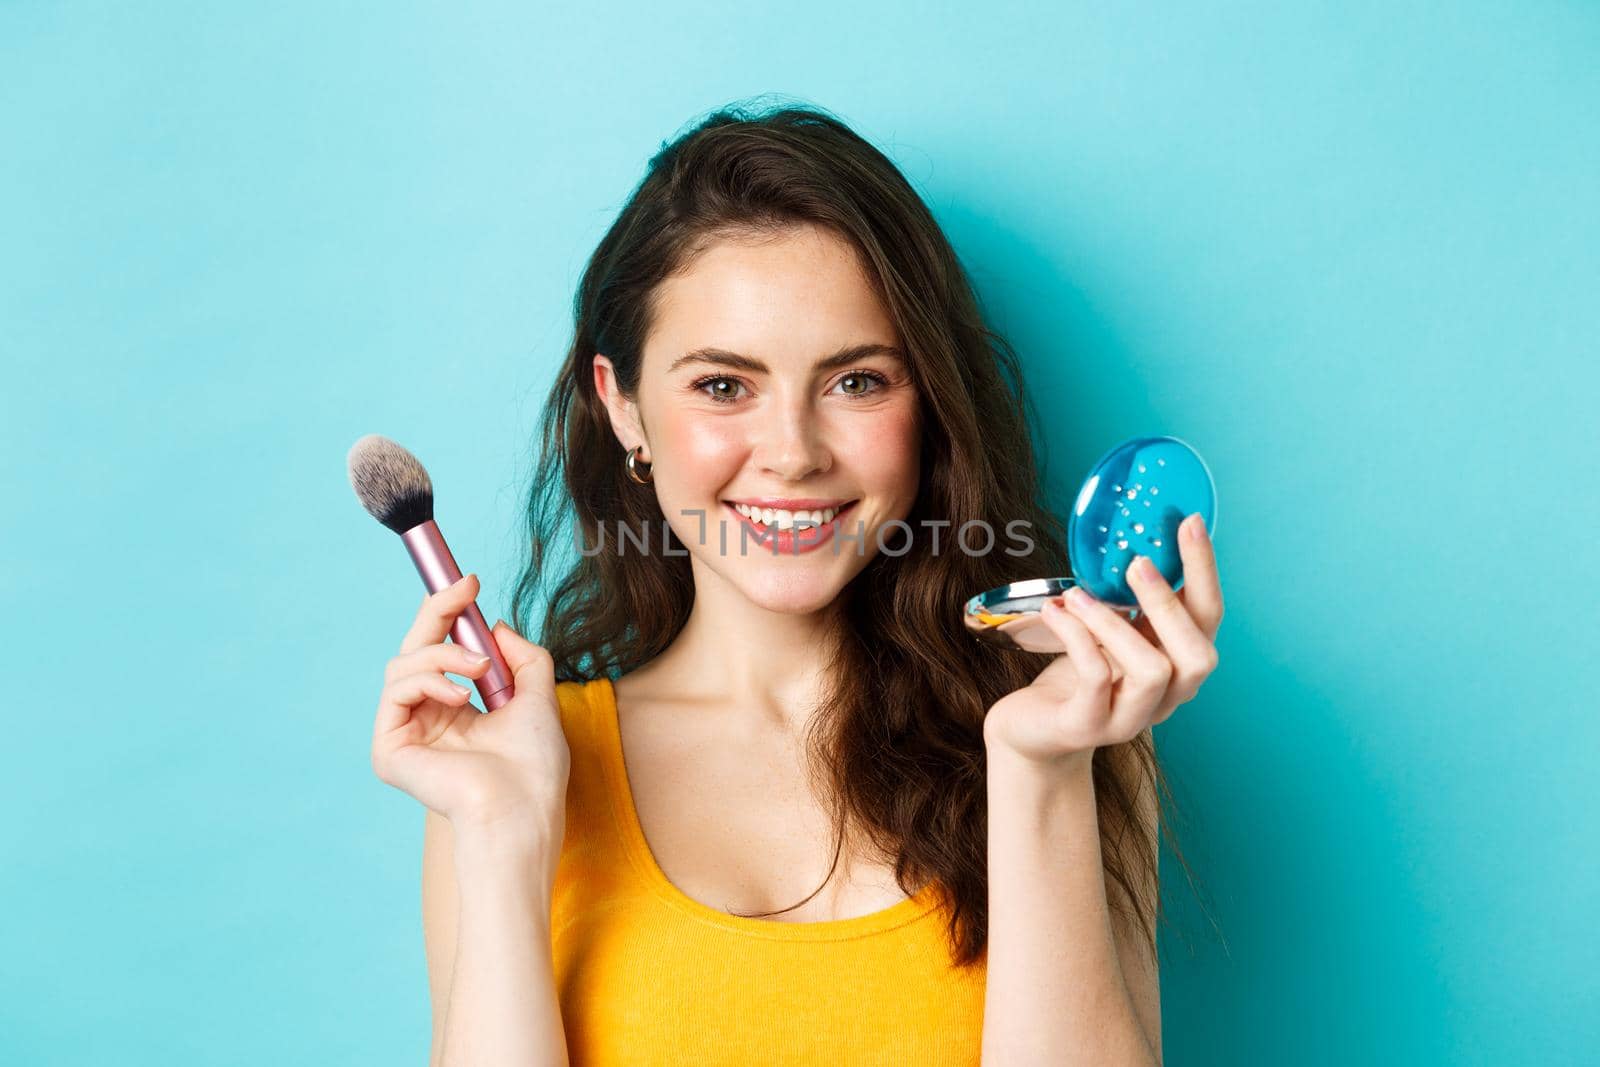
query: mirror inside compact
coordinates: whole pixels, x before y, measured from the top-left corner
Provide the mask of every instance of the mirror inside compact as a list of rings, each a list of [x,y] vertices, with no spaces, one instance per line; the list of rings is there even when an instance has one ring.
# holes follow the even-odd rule
[[[1189,514],[1200,512],[1214,540],[1216,519],[1216,495],[1213,479],[1205,462],[1191,446],[1171,435],[1130,438],[1109,450],[1094,464],[1078,491],[1067,527],[1068,549],[1073,575],[1015,581],[973,596],[963,607],[963,623],[976,639],[994,646],[1057,654],[1065,649],[1038,614],[1044,602],[1079,584],[1099,600],[1111,605],[1131,620],[1138,616],[1138,601],[1127,581],[1127,567],[1138,554],[1148,556],[1173,588],[1182,588],[1182,563],[1177,540],[1178,526]]]

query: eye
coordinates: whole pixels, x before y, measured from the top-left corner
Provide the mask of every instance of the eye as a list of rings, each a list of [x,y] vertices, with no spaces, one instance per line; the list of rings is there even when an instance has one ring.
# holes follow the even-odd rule
[[[690,390],[718,403],[736,403],[740,399],[737,390],[744,385],[739,379],[724,375],[712,375],[695,380],[690,386]],[[889,385],[888,379],[880,373],[870,370],[860,369],[847,373],[838,380],[838,385],[856,384],[856,388],[847,388],[844,395],[858,398],[872,396]]]
[[[864,389],[860,391],[851,391],[847,390],[846,395],[859,397],[872,395],[889,385],[887,379],[882,375],[876,372],[868,370],[857,370],[848,373],[840,379],[840,385],[850,382],[862,382],[876,385],[877,389]]]
[[[733,403],[739,398],[730,391],[720,392],[705,392],[706,386],[727,385],[736,390],[742,383],[737,379],[731,377],[718,375],[702,378],[692,383],[691,390],[703,394],[709,399],[719,403]]]

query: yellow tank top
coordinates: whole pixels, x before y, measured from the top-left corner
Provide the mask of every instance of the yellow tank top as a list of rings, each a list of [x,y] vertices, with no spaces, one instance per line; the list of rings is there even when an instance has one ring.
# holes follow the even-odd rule
[[[881,911],[836,921],[790,922],[734,916],[697,901],[673,886],[655,861],[640,827],[624,767],[614,691],[608,678],[558,683],[556,688],[563,727],[572,753],[565,835],[554,884],[552,923],[554,972],[569,1055],[574,1067],[658,1065],[916,1065],[922,1067],[979,1063],[985,975],[983,963],[966,970],[953,966],[934,884]]]

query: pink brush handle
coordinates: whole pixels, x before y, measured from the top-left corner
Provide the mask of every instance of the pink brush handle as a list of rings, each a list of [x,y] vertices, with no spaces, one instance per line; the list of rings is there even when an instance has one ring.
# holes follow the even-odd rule
[[[491,658],[489,669],[475,683],[487,711],[493,711],[509,701],[514,693],[512,672],[502,656],[479,608],[474,601],[463,610],[452,625],[451,636],[455,643]],[[463,577],[436,523],[431,518],[400,535],[430,594],[448,587]]]

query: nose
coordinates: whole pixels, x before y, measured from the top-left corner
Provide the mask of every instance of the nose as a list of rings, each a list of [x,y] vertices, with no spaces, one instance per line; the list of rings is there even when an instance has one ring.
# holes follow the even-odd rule
[[[832,465],[831,451],[826,441],[827,430],[819,416],[802,395],[790,397],[772,408],[770,417],[762,421],[755,449],[755,459],[763,470],[784,481],[800,482],[812,475],[826,472]]]

